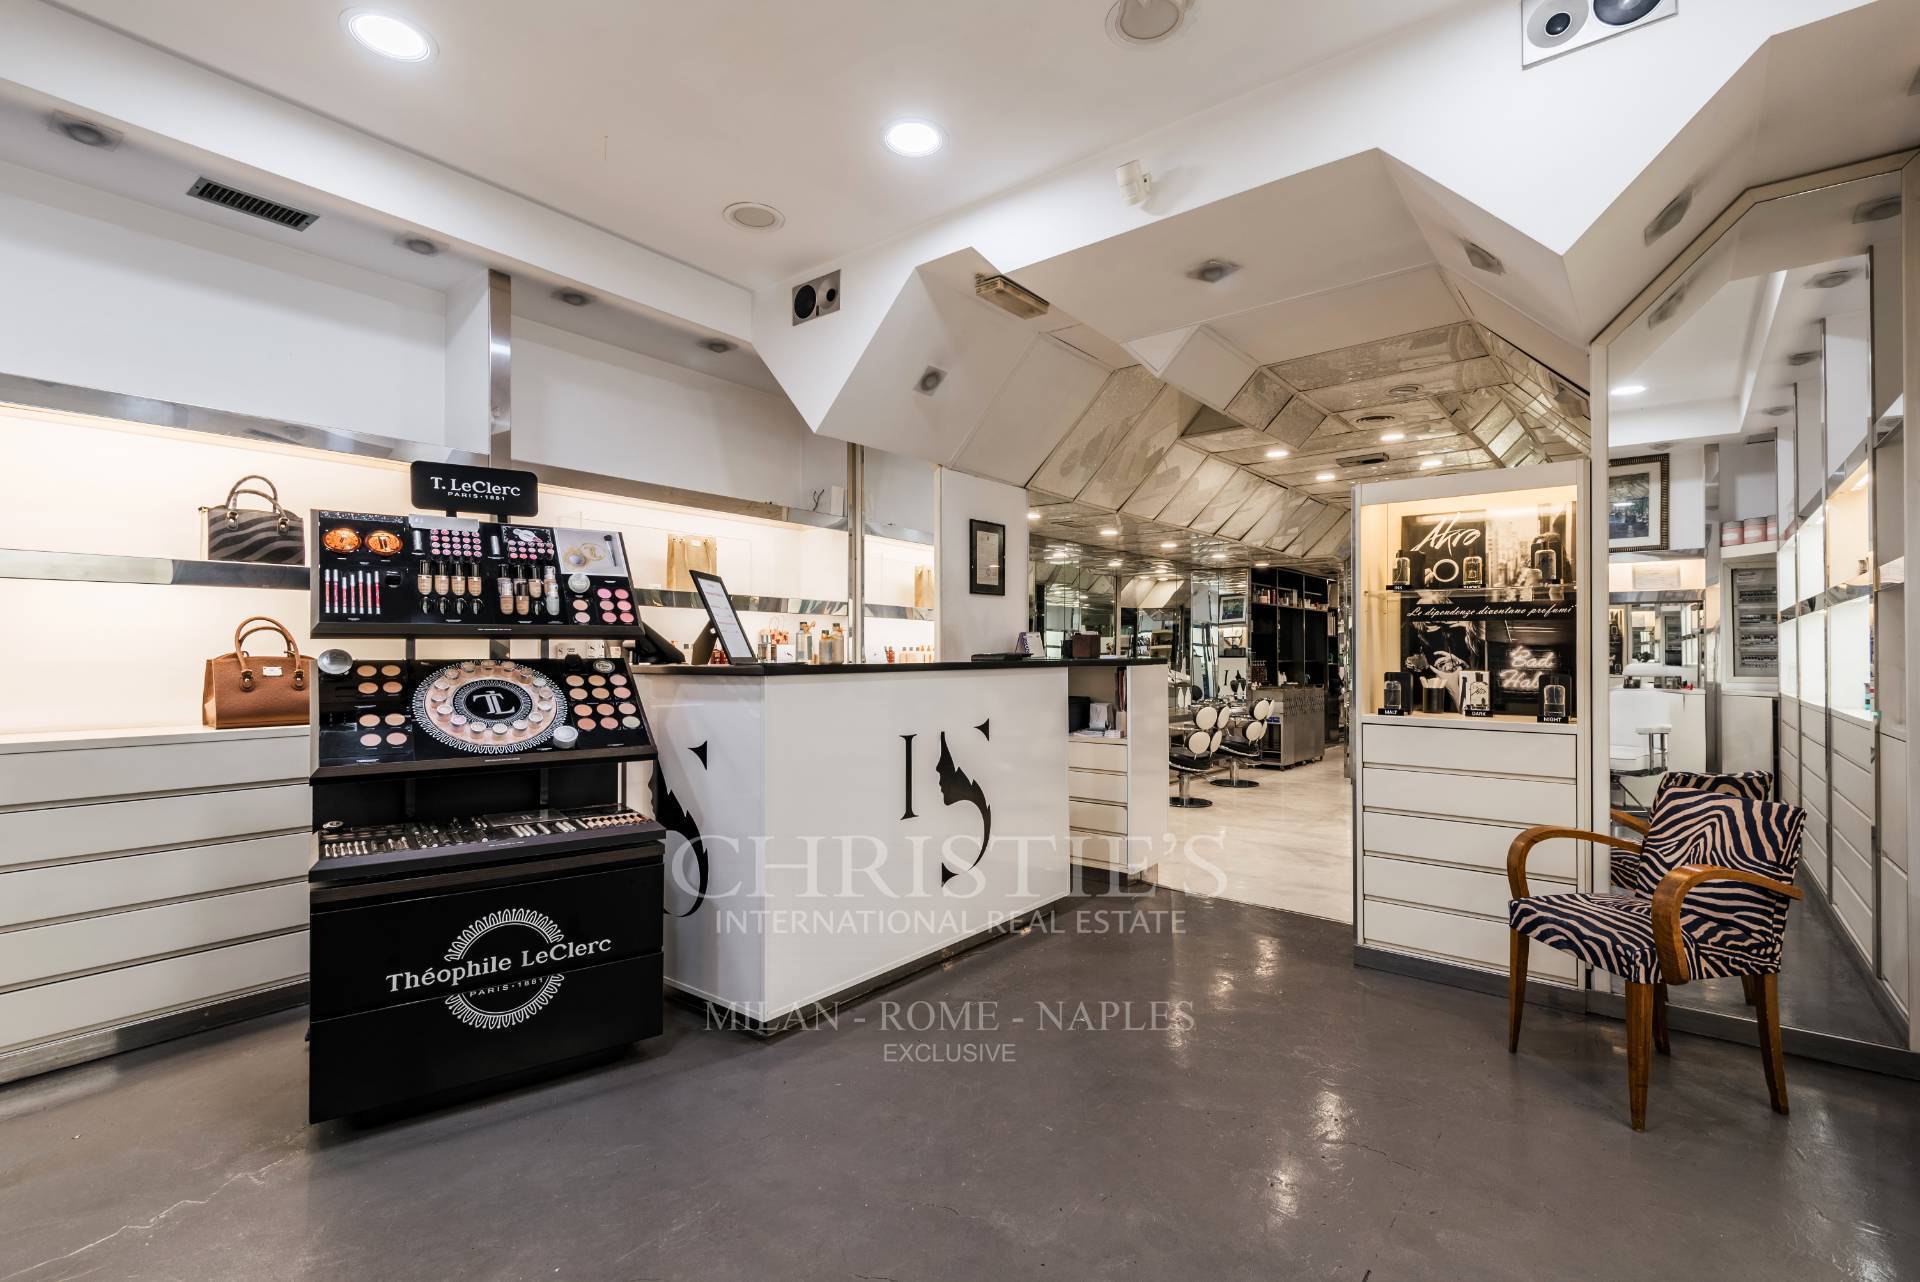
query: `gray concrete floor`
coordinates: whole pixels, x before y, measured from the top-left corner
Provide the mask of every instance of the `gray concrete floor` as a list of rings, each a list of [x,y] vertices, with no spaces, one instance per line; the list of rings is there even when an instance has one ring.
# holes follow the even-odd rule
[[[1347,929],[1335,924],[1161,889],[1059,914],[1057,931],[1001,940],[868,999],[828,1029],[758,1044],[675,1011],[667,1034],[620,1064],[369,1130],[304,1126],[303,1018],[295,1012],[0,1089],[0,1282],[93,1278],[207,1279],[1078,1278],[1526,1279],[1896,1279],[1920,1276],[1920,1095],[1911,1083],[1791,1060],[1792,1119],[1770,1113],[1755,1051],[1682,1035],[1654,1067],[1649,1132],[1628,1130],[1623,1038],[1617,1024],[1530,1008],[1520,1056],[1505,1054],[1502,1000],[1351,966]],[[881,1026],[887,1003],[931,1002],[984,1022],[990,1000],[999,1031],[893,1032]],[[965,1047],[1009,1047],[1011,1063],[895,1062],[901,1044],[951,1059]],[[1077,1003],[1130,1003],[1134,1027],[1075,1028]],[[1153,1029],[1154,1002],[1190,1002],[1191,1020]]]

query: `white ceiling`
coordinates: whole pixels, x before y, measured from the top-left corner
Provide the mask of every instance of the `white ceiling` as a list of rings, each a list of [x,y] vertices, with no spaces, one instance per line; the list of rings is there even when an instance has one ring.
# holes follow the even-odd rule
[[[1065,164],[1475,0],[1397,0],[1391,5],[1324,4],[1321,0],[1197,0],[1190,27],[1158,47],[1123,48],[1104,33],[1109,0],[699,0],[582,0],[564,5],[508,0],[397,0],[380,8],[415,21],[436,40],[438,56],[417,66],[386,62],[352,44],[340,27],[340,4],[262,4],[244,0],[69,0],[60,6],[755,289],[853,249],[877,243]],[[950,142],[938,156],[914,162],[890,155],[878,142],[884,125],[901,116],[927,117],[946,128]],[[771,202],[786,214],[786,227],[771,233],[745,233],[722,220],[721,208],[741,199]]]

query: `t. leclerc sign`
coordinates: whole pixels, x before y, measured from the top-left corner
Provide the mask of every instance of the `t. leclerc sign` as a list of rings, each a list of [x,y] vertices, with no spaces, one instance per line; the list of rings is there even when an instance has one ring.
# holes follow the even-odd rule
[[[501,516],[535,516],[538,511],[538,482],[532,472],[417,461],[410,468],[413,506],[426,511],[459,511]]]

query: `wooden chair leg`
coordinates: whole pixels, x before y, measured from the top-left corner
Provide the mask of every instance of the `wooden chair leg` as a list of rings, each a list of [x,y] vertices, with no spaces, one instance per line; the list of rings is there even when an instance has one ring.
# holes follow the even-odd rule
[[[1759,1044],[1772,1107],[1775,1112],[1784,1115],[1789,1111],[1778,1003],[1778,976],[1773,974],[1756,977],[1759,1000],[1757,1004],[1757,1022],[1759,1033]]]
[[[1528,970],[1529,938],[1518,931],[1510,931],[1509,1028],[1509,1053],[1517,1053],[1525,999],[1525,986]]]
[[[1671,1055],[1668,1018],[1668,986],[1664,981],[1655,985],[1653,1012],[1653,1035],[1655,1048],[1661,1055]]]
[[[1746,1002],[1750,1006],[1757,1007],[1759,1003],[1759,976],[1743,975],[1741,979]]]
[[[1643,1131],[1645,1127],[1648,1081],[1653,1035],[1654,985],[1630,982],[1626,986],[1626,1022],[1627,1026],[1631,1124],[1634,1131]]]

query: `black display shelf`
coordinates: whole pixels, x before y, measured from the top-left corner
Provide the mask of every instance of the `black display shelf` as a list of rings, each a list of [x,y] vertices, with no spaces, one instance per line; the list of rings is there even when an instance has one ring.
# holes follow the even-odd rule
[[[359,623],[315,620],[310,626],[309,635],[318,640],[360,637],[388,639],[507,639],[643,640],[647,634],[644,625],[548,623],[540,624],[457,624],[443,625],[390,622]]]
[[[580,763],[633,761],[657,759],[658,745],[648,744],[628,747],[553,749],[514,754],[495,754],[421,761],[374,762],[312,767],[309,781],[318,781],[395,776],[445,775],[498,766],[504,762],[517,766],[543,766]]]

